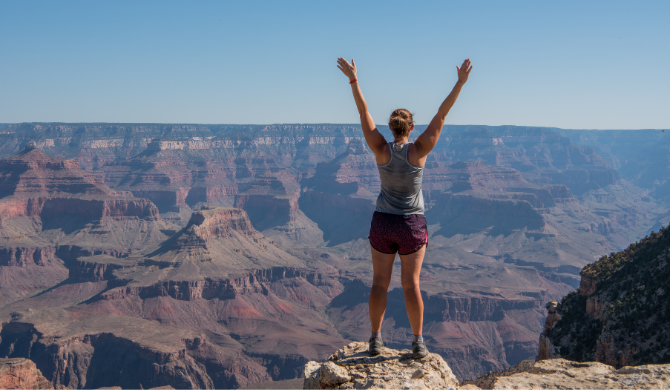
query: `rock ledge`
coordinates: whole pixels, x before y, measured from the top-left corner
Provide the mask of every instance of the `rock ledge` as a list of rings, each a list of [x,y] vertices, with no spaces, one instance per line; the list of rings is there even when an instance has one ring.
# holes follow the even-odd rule
[[[602,363],[594,362],[575,362],[562,359],[550,359],[535,363],[531,371],[517,374],[510,376],[497,378],[493,390],[512,389],[657,389],[670,388],[670,365],[656,365],[628,366],[617,370],[613,367]]]
[[[324,363],[311,361],[306,364],[304,371],[304,389],[365,389],[370,388],[385,389],[435,389],[458,388],[458,381],[445,361],[437,354],[431,353],[423,359],[413,359],[410,350],[396,350],[384,347],[382,354],[371,358],[368,353],[368,343],[362,342],[353,342],[336,352]]]

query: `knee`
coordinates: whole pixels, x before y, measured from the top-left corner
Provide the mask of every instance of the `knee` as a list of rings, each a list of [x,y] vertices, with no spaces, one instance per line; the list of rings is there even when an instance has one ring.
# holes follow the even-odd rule
[[[374,291],[380,291],[380,290],[385,292],[389,290],[388,289],[390,284],[390,279],[380,278],[374,278],[373,281],[371,289]]]
[[[410,292],[419,291],[420,289],[419,285],[419,281],[414,280],[410,279],[411,280],[402,280],[402,287],[405,292]]]

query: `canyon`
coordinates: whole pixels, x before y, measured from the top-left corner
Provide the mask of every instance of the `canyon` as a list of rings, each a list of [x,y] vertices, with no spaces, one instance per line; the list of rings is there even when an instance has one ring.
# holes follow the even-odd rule
[[[308,360],[324,360],[345,343],[368,339],[367,298],[372,276],[367,232],[380,184],[375,162],[356,125],[284,125],[34,124],[12,124],[0,130],[0,337],[0,358],[30,358],[50,383],[74,388],[121,387],[236,388],[267,381],[299,378]],[[445,126],[441,141],[427,160],[423,187],[429,224],[429,243],[421,280],[426,307],[424,329],[430,350],[443,358],[459,380],[472,379],[490,371],[500,371],[536,355],[545,322],[545,303],[559,300],[579,285],[582,268],[605,254],[623,249],[669,218],[663,183],[635,177],[621,162],[628,150],[613,141],[597,150],[588,131],[502,126]],[[391,348],[407,348],[410,333],[396,261],[382,334]],[[649,173],[654,164],[668,164],[654,144],[638,145]]]

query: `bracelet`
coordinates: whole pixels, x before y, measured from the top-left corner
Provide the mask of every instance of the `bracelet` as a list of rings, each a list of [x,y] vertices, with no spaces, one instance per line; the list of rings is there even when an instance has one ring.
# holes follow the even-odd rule
[[[356,79],[355,79],[351,81],[350,80],[350,84],[354,84],[353,83],[358,81],[357,77]]]

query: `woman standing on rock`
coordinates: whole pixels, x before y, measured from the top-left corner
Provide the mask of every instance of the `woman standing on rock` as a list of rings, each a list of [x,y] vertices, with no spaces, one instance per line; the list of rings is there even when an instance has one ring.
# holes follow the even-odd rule
[[[424,204],[421,186],[423,171],[427,156],[437,143],[447,115],[456,100],[472,69],[470,60],[466,59],[458,70],[458,81],[426,129],[413,143],[409,143],[409,136],[414,127],[413,115],[406,109],[397,109],[391,114],[389,126],[395,138],[393,142],[388,142],[376,127],[369,112],[358,82],[356,65],[353,58],[351,64],[340,56],[337,67],[349,78],[358,110],[365,139],[375,156],[381,178],[381,191],[378,197],[369,235],[371,247],[374,276],[369,301],[369,310],[372,332],[369,342],[370,355],[379,355],[382,347],[381,328],[387,302],[387,291],[390,284],[395,254],[399,254],[401,261],[401,278],[407,312],[414,336],[412,346],[414,358],[423,358],[428,352],[422,336],[423,316],[423,303],[419,286],[420,272],[428,241],[427,223],[424,215]]]

